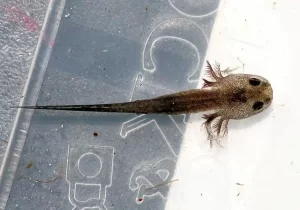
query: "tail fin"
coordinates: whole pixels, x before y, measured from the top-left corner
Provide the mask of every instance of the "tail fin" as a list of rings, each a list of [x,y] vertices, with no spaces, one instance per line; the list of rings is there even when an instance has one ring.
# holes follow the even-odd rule
[[[97,112],[134,112],[136,111],[126,109],[127,106],[125,105],[129,105],[130,101],[129,103],[108,104],[104,104],[84,105],[57,105],[33,106],[14,106],[10,108],[14,108],[31,109],[52,110],[57,110],[74,111],[78,111]]]

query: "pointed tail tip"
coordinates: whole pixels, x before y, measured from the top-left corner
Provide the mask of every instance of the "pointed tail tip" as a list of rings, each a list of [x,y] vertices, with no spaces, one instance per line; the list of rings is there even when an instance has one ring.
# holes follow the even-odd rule
[[[11,106],[8,108],[13,109],[26,108],[34,108],[30,106]]]

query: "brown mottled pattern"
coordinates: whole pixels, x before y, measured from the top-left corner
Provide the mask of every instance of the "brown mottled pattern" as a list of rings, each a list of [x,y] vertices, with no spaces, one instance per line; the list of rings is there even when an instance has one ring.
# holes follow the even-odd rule
[[[244,119],[261,112],[269,107],[273,98],[273,91],[270,83],[264,78],[258,75],[240,74],[235,74],[223,76],[218,63],[217,62],[214,69],[208,61],[207,64],[207,74],[215,81],[209,81],[203,78],[204,84],[202,89],[195,89],[183,91],[150,99],[129,102],[110,104],[78,105],[39,106],[27,106],[21,108],[60,110],[81,111],[104,112],[118,112],[144,114],[177,114],[194,113],[208,111],[216,111],[212,114],[204,115],[204,119],[206,119],[205,126],[208,133],[208,138],[212,144],[212,140],[217,140],[222,131],[224,137],[227,133],[227,124],[230,119]]]

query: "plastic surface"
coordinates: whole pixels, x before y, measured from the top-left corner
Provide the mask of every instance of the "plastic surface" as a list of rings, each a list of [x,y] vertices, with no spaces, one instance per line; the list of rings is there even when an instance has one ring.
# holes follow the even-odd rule
[[[36,47],[40,32],[42,23],[45,17],[45,13],[47,8],[48,2],[42,1],[32,1],[26,0],[22,1],[16,0],[1,0],[0,3],[0,165],[2,162],[2,158],[3,158],[16,113],[16,110],[9,109],[10,106],[18,104],[22,97],[22,93],[28,74],[31,65],[34,52]]]
[[[299,134],[299,65],[300,31],[295,23],[300,13],[297,0],[254,0],[250,1],[224,0],[219,3],[217,20],[213,22],[215,13],[209,11],[209,1],[194,2],[190,1],[130,2],[108,2],[69,1],[65,5],[63,1],[51,1],[47,21],[43,30],[47,36],[42,36],[25,91],[25,97],[21,104],[41,103],[46,104],[105,102],[121,101],[153,96],[168,92],[159,88],[173,91],[202,85],[192,81],[200,75],[195,74],[199,60],[200,70],[205,54],[210,61],[217,60],[224,67],[241,67],[238,72],[262,75],[270,81],[274,90],[273,106],[262,114],[243,120],[230,122],[228,138],[222,141],[224,148],[216,147],[210,149],[205,133],[200,127],[203,120],[197,120],[201,115],[189,116],[187,126],[181,119],[159,118],[152,116],[120,115],[19,110],[1,170],[0,189],[1,209],[24,209],[84,209],[129,209],[164,209],[249,210],[282,209],[299,210],[300,181],[299,176],[300,163],[299,154],[300,147]],[[210,38],[208,50],[206,45],[198,51],[201,59],[197,59],[197,52],[186,35],[193,24],[173,30],[182,39],[177,39],[168,33],[163,39],[147,39],[151,35],[163,35],[152,31],[159,29],[165,34],[166,28],[180,25],[171,21],[163,26],[159,24],[175,17],[196,22],[206,36]],[[147,40],[156,40],[155,45],[151,44],[153,64],[147,51]],[[164,185],[164,178],[174,181],[168,185]],[[196,13],[205,8],[207,13]],[[176,161],[176,171],[171,167]],[[56,37],[56,30],[60,23],[60,27]],[[213,33],[209,35],[213,24]]]
[[[55,0],[51,1],[35,58],[21,105],[42,104],[82,104],[120,102],[151,97],[173,92],[197,87],[208,46],[208,41],[217,11],[219,1],[124,1],[120,2],[104,1]],[[177,160],[180,152],[188,116],[170,116],[119,114],[81,113],[46,111],[18,110],[16,119],[2,168],[0,184],[1,208],[14,209],[55,209],[164,209],[169,190],[169,182],[173,180]]]
[[[299,19],[300,9],[298,0],[285,1],[261,0],[246,1],[234,0],[225,0],[220,2],[218,13],[211,36],[207,55],[208,59],[218,60],[223,68],[240,66],[237,72],[262,75],[271,82],[273,89],[273,102],[270,108],[258,115],[247,119],[229,122],[229,131],[227,139],[222,140],[223,148],[216,147],[209,149],[204,139],[205,133],[199,127],[203,121],[193,120],[194,116],[190,118],[190,122],[187,126],[181,152],[178,159],[175,176],[179,180],[171,185],[166,206],[167,210],[197,209],[216,210],[264,210],[268,209],[277,210],[287,209],[296,210],[300,208],[299,198],[300,190],[300,174],[299,107],[299,66],[300,32],[299,27],[295,27],[295,19]]]

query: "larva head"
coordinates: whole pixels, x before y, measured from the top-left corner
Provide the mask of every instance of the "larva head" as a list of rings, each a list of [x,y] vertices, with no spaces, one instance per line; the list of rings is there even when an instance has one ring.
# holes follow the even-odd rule
[[[263,111],[269,107],[272,102],[273,98],[273,91],[271,85],[268,80],[263,77],[257,75],[239,74],[234,74],[223,78],[222,84],[225,83],[228,88],[225,88],[228,90],[227,97],[227,103],[229,106],[224,110],[227,114],[229,118],[234,119],[241,119],[249,117],[259,113]]]

